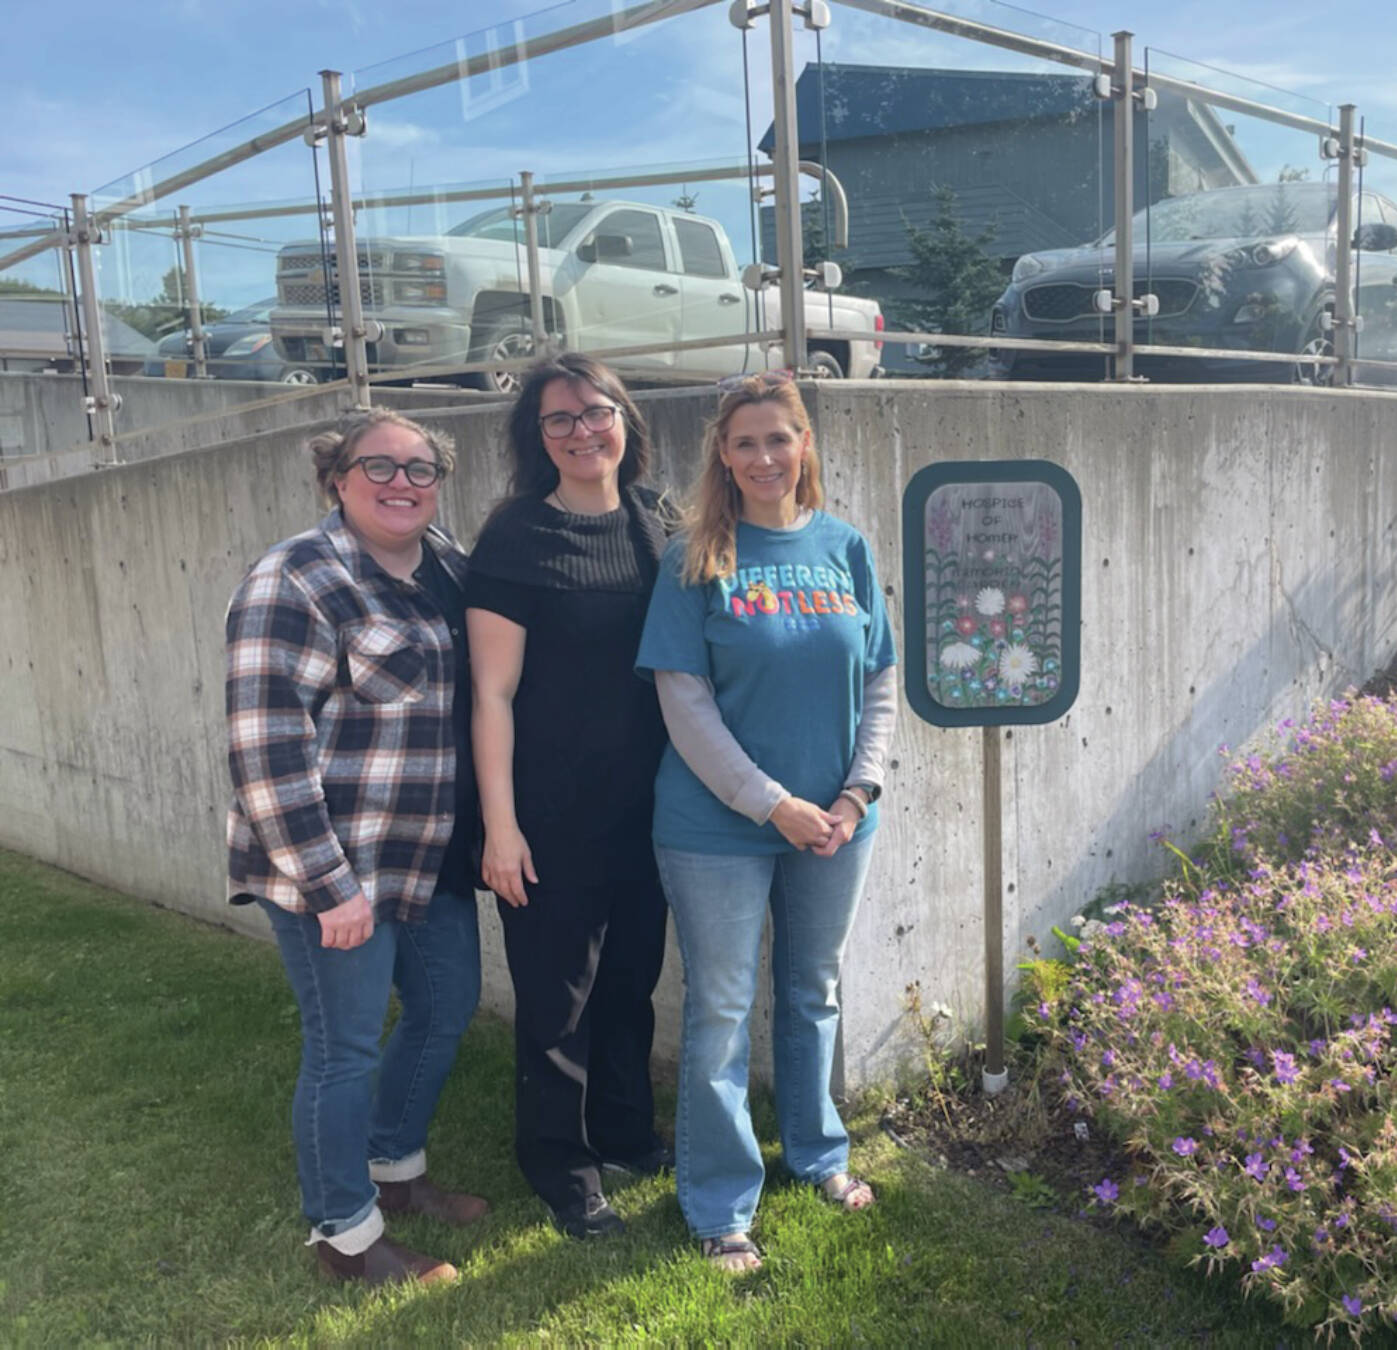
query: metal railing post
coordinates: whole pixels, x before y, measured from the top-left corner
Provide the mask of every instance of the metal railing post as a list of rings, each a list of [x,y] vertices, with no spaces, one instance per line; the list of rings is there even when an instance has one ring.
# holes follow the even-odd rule
[[[187,319],[190,330],[196,376],[203,378],[208,375],[205,333],[202,326],[201,307],[195,257],[194,240],[202,234],[202,226],[191,223],[189,206],[182,204],[179,208],[179,224],[176,235],[182,243]]]
[[[1119,382],[1133,379],[1134,333],[1133,182],[1134,165],[1132,32],[1121,31],[1114,34],[1114,69],[1112,83],[1114,150],[1113,156],[1115,249],[1113,290],[1114,334],[1116,349],[1114,378]]]
[[[1355,134],[1355,105],[1345,104],[1339,108],[1338,193],[1336,220],[1335,308],[1333,318],[1332,337],[1335,360],[1333,382],[1336,387],[1349,387],[1353,376],[1355,317],[1353,287],[1354,268],[1352,243],[1354,231],[1353,200],[1353,172],[1356,159]]]
[[[121,404],[120,396],[112,390],[107,369],[104,335],[92,256],[92,245],[101,242],[101,235],[90,224],[86,194],[72,194],[73,226],[68,238],[68,247],[76,252],[80,295],[86,332],[85,354],[90,392],[84,398],[84,405],[97,445],[95,467],[110,467],[117,464],[115,444],[115,415]]]
[[[776,231],[779,290],[785,364],[796,371],[804,368],[808,362],[804,301],[804,258],[799,196],[799,137],[797,124],[793,59],[793,0],[770,0],[768,12],[772,63],[774,131],[773,160],[774,210]]]
[[[522,205],[519,209],[524,221],[526,257],[529,293],[530,327],[535,354],[543,354],[548,336],[544,321],[537,216],[547,212],[552,204],[547,202],[539,203],[534,197],[532,172],[520,171]]]
[[[335,70],[320,71],[323,83],[323,105],[330,172],[342,340],[347,374],[355,407],[367,409],[371,404],[365,325],[345,139],[347,134],[363,134],[363,117],[354,109],[354,125],[350,124],[341,101],[341,74]]]

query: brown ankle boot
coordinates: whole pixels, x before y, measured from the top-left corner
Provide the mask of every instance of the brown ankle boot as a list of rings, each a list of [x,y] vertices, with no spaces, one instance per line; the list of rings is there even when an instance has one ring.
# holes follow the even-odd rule
[[[459,1271],[450,1263],[432,1258],[397,1244],[385,1237],[380,1237],[363,1252],[352,1256],[340,1252],[324,1240],[316,1243],[318,1265],[322,1276],[337,1281],[361,1280],[369,1285],[416,1280],[424,1284],[457,1279]]]
[[[378,1183],[380,1208],[386,1213],[417,1213],[459,1226],[465,1226],[477,1221],[490,1211],[488,1202],[474,1195],[445,1191],[422,1175],[407,1181]]]

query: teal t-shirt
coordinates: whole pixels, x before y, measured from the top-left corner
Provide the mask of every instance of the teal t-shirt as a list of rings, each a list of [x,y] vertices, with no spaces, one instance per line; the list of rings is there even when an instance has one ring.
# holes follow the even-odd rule
[[[802,528],[779,532],[740,522],[736,539],[737,564],[733,575],[694,587],[681,584],[684,540],[674,540],[666,553],[648,611],[636,666],[641,672],[674,671],[710,678],[724,723],[754,763],[794,795],[828,808],[838,796],[852,760],[866,677],[896,662],[893,640],[868,543],[852,526],[817,510]],[[688,852],[751,855],[785,852],[792,848],[772,823],[759,826],[717,800],[669,745],[664,753],[657,778],[654,838],[658,845]],[[859,835],[876,827],[876,806],[854,832]]]

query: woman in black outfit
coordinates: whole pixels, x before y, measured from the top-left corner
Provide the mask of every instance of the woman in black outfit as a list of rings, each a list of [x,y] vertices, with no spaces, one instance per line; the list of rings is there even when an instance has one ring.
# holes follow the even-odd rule
[[[666,737],[654,689],[632,673],[640,634],[665,537],[654,493],[640,486],[651,452],[644,423],[620,380],[602,364],[575,352],[541,363],[529,371],[508,425],[514,464],[510,496],[487,521],[472,557],[466,597],[472,677],[472,740],[485,828],[483,877],[496,894],[516,1001],[516,1150],[520,1168],[566,1234],[580,1238],[618,1231],[624,1226],[601,1192],[602,1167],[654,1175],[673,1160],[655,1133],[649,1065],[654,1019],[651,997],[662,966],[666,909],[650,845],[653,781]]]

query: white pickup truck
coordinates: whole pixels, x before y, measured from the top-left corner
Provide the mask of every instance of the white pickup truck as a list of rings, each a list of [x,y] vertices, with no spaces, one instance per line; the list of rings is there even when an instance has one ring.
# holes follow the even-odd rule
[[[655,352],[614,358],[613,364],[639,377],[708,379],[782,365],[781,348],[747,340],[749,334],[780,327],[779,297],[773,285],[756,294],[744,287],[727,234],[716,221],[686,212],[624,201],[558,202],[538,218],[544,322],[550,336],[569,349],[586,351],[655,346]],[[369,343],[370,370],[411,376],[412,370],[527,356],[532,349],[523,227],[506,206],[472,216],[443,235],[362,238],[357,246],[365,318],[376,321],[377,338]],[[317,241],[284,245],[277,259],[277,303],[269,318],[276,352],[285,360],[327,370],[334,354],[326,348],[326,267]],[[804,293],[811,364],[820,375],[862,378],[878,375],[883,317],[876,301],[811,290]],[[489,370],[466,378],[489,391],[513,392],[519,373]],[[699,339],[726,339],[714,347],[675,351],[672,345]],[[867,340],[846,341],[821,336],[833,330],[867,332]],[[329,269],[332,301],[338,302],[333,262]]]

